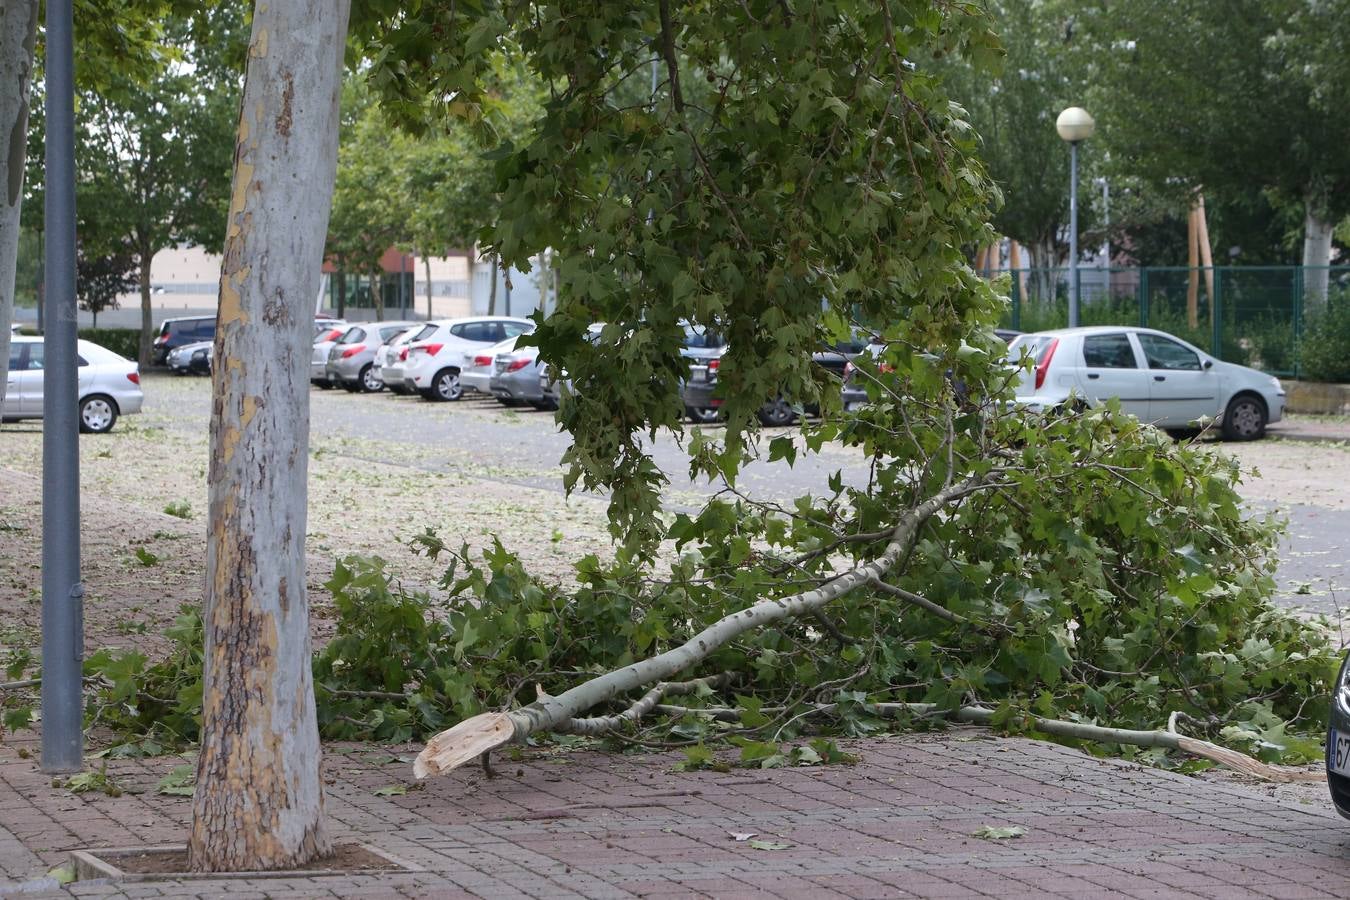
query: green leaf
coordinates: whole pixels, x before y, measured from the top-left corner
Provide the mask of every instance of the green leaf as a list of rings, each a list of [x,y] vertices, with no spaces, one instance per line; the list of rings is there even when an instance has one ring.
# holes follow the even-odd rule
[[[755,850],[768,851],[778,851],[790,849],[792,845],[788,843],[779,841],[751,839],[746,842],[747,846]]]
[[[379,788],[373,791],[373,795],[382,797],[406,795],[408,791],[408,786],[403,784],[396,784]]]
[[[971,836],[993,840],[1013,839],[1027,834],[1028,829],[1020,825],[1004,826],[993,826],[985,825],[973,832]]]

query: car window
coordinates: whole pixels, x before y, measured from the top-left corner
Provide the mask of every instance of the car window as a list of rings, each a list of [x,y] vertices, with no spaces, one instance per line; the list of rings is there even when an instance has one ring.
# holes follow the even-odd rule
[[[467,326],[463,325],[454,325],[449,330],[451,335],[457,337],[465,337],[465,330]]]
[[[428,339],[437,332],[439,326],[432,324],[428,324],[410,338],[410,342],[415,341],[420,341]]]
[[[1037,364],[1041,363],[1044,357],[1051,347],[1056,345],[1057,339],[1051,335],[1039,334],[1026,334],[1018,337],[1009,347],[1009,357],[1014,361],[1019,359],[1024,351]]]
[[[379,329],[379,334],[381,342],[387,342],[401,333],[405,330],[406,326],[392,326]]]
[[[461,330],[455,335],[467,341],[483,343],[496,343],[503,339],[498,337],[500,330],[500,324],[493,322],[476,322],[457,326]],[[456,333],[453,328],[451,333]]]
[[[23,348],[27,346],[26,342],[22,343],[11,343],[9,350],[8,371],[16,371],[20,369],[23,353]]]
[[[199,340],[209,340],[214,338],[215,330],[215,322],[212,320],[206,320],[198,323],[194,332],[196,336]]]
[[[530,333],[534,330],[534,326],[520,323],[509,322],[503,324],[503,328],[506,338],[516,337],[525,333]]]
[[[351,327],[337,341],[338,344],[352,344],[364,341],[366,337],[366,332],[362,329],[358,327]]]
[[[1088,335],[1084,340],[1083,352],[1085,366],[1092,368],[1106,368],[1129,369],[1138,368],[1134,351],[1126,333]]]
[[[1139,333],[1138,337],[1143,349],[1150,369],[1183,370],[1198,370],[1202,368],[1198,355],[1193,351],[1173,340],[1159,335]]]

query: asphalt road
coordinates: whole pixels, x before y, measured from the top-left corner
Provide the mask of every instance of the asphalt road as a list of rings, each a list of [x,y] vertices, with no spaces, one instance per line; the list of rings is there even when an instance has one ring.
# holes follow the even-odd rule
[[[355,462],[371,461],[437,472],[453,471],[543,490],[562,492],[560,459],[570,439],[558,431],[551,414],[527,408],[506,409],[494,400],[469,393],[458,403],[430,403],[417,398],[317,390],[311,392],[311,433],[315,445]],[[1236,454],[1245,466],[1259,466],[1266,474],[1255,482],[1251,504],[1254,511],[1278,513],[1289,521],[1277,575],[1279,602],[1340,618],[1342,603],[1350,613],[1350,583],[1342,566],[1350,546],[1350,450],[1269,439],[1252,445],[1227,445],[1222,450]],[[829,445],[818,455],[802,454],[790,468],[785,462],[752,461],[737,481],[737,489],[762,501],[787,501],[807,493],[826,494],[828,478],[838,471],[847,484],[866,484],[870,466],[861,452]],[[207,428],[210,401],[208,379],[151,374],[146,383],[146,410],[173,411],[164,421],[171,428],[195,432]],[[686,453],[673,437],[664,433],[650,443],[655,461],[672,479],[665,498],[669,509],[692,510],[722,486],[689,478]],[[1285,475],[1284,459],[1306,459],[1311,452],[1324,482],[1319,488],[1290,491],[1297,502],[1288,502],[1278,482]],[[762,443],[767,457],[767,440],[774,435],[767,432]]]

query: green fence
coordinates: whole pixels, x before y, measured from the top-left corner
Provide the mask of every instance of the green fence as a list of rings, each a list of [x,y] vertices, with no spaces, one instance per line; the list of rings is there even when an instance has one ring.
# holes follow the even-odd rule
[[[1253,366],[1278,375],[1341,381],[1313,359],[1341,354],[1350,362],[1350,265],[1318,269],[1298,267],[1243,267],[1189,269],[1185,267],[1111,268],[1079,267],[1080,325],[1140,325],[1172,333],[1226,361]],[[1069,269],[1026,269],[1008,271],[1012,304],[1003,324],[1021,331],[1035,331],[1066,327],[1068,319]],[[1188,313],[1188,291],[1193,272],[1198,282],[1194,319]],[[1332,345],[1312,353],[1313,340]]]

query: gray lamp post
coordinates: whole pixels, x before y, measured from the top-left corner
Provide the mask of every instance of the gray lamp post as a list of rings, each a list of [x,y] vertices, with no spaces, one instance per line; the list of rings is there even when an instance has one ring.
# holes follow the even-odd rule
[[[1056,121],[1056,128],[1060,137],[1069,143],[1071,155],[1070,176],[1070,248],[1069,252],[1070,278],[1070,292],[1068,312],[1068,327],[1077,327],[1079,323],[1079,311],[1077,197],[1077,152],[1079,143],[1091,137],[1095,128],[1095,123],[1091,115],[1080,107],[1069,107],[1060,113]]]

